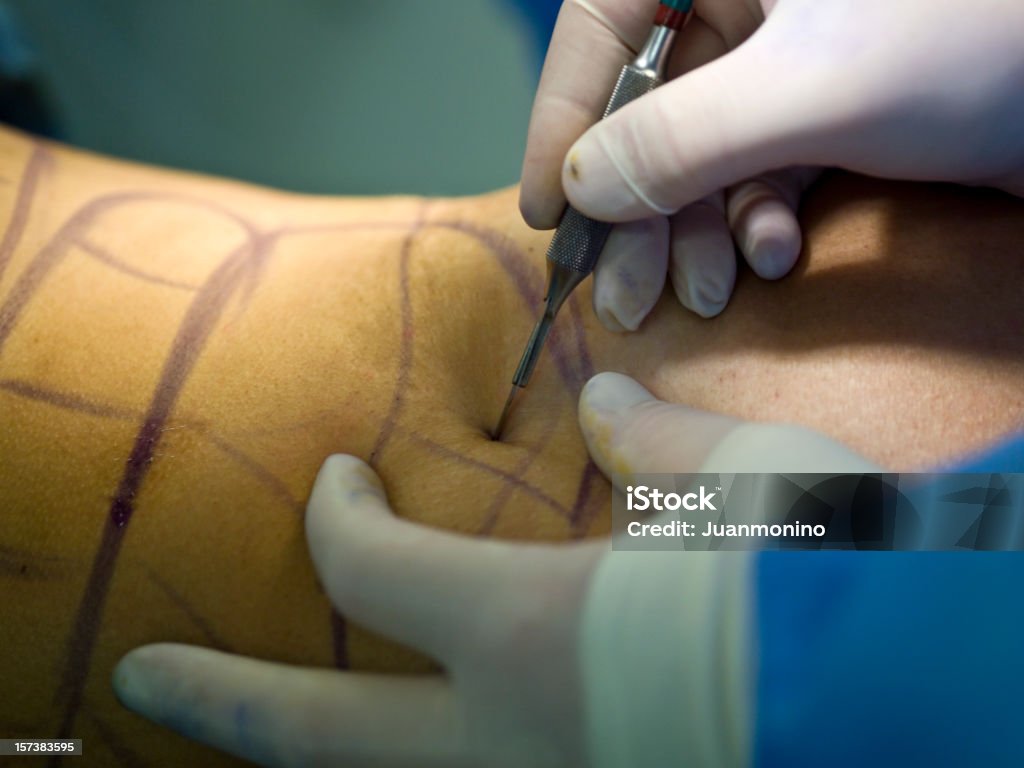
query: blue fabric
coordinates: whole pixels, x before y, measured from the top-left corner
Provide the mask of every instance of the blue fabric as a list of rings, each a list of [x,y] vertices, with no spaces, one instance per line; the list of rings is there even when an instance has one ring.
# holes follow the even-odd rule
[[[1024,434],[1018,434],[1004,441],[993,448],[959,462],[951,471],[970,473],[995,472],[1024,472]]]
[[[537,73],[539,74],[544,60],[562,0],[504,0],[524,17],[530,29],[531,35],[531,41],[537,55],[536,61]]]
[[[762,768],[813,766],[1001,766],[1024,767],[1024,553],[765,552],[758,557],[755,588],[759,646],[754,763]],[[965,472],[1024,472],[1024,436],[1019,436],[955,468]]]

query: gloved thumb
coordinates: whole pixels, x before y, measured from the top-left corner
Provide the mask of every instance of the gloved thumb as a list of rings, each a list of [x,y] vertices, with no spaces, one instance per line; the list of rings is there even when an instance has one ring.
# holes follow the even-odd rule
[[[763,472],[768,473],[866,473],[879,471],[878,467],[829,437],[802,426],[742,421],[732,417],[660,401],[633,379],[618,373],[602,373],[592,378],[582,390],[579,405],[579,419],[583,435],[593,460],[619,489],[629,486],[637,474],[702,472],[717,473]]]
[[[568,150],[562,172],[563,187],[571,204],[590,217],[607,221],[630,221],[659,214],[668,215],[712,193],[769,170],[811,162],[802,158],[808,139],[827,118],[820,103],[810,110],[806,100],[797,94],[802,73],[780,72],[779,56],[771,54],[773,47],[759,41],[772,23],[771,18],[753,37],[730,53],[664,85],[595,124]]]

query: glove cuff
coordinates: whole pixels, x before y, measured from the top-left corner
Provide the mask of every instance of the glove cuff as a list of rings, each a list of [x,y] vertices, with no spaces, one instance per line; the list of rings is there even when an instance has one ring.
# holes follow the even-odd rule
[[[586,734],[591,766],[599,768],[679,765],[736,768],[750,763],[753,681],[751,638],[751,556],[747,553],[610,551],[599,565],[585,603],[580,652],[586,707]]]

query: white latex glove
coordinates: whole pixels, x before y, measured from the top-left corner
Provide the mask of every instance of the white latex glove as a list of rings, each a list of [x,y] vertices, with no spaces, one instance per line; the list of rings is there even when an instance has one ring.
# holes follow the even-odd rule
[[[620,490],[633,483],[637,474],[701,472],[706,473],[869,473],[881,471],[879,467],[829,437],[805,427],[787,424],[748,422],[724,415],[658,400],[645,388],[630,377],[616,373],[601,373],[592,378],[581,393],[579,412],[580,425],[589,451],[595,462]]]
[[[733,241],[758,275],[771,279],[787,274],[797,260],[801,243],[795,212],[803,189],[816,176],[810,167],[835,166],[882,177],[989,185],[1024,195],[1024,4],[1013,0],[984,0],[967,8],[951,0],[865,0],[855,3],[815,0],[696,0],[694,16],[676,41],[668,75],[674,79],[587,130],[600,116],[619,68],[631,58],[648,33],[658,0],[567,0],[558,19],[533,110],[523,171],[520,206],[527,223],[538,228],[554,227],[566,199],[593,218],[620,222],[666,215],[672,228],[668,247],[628,246],[625,236],[611,240],[595,274],[595,309],[611,330],[633,329],[659,297],[666,265],[681,303],[703,316],[714,316],[727,305],[736,275]],[[614,255],[620,249],[651,254],[627,261]]]

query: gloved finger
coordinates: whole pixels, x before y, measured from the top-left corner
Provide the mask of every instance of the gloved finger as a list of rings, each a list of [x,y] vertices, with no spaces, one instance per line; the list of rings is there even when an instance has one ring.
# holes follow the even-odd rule
[[[649,391],[627,376],[604,372],[592,378],[582,390],[579,406],[580,425],[591,456],[618,489],[630,485],[638,474],[709,472],[717,473],[756,472],[874,472],[878,467],[839,443],[813,430],[795,425],[747,422],[732,417],[659,401]]]
[[[333,670],[304,669],[260,661],[211,650],[171,644],[157,644],[136,649],[125,656],[114,670],[113,684],[120,701],[129,708],[188,737],[265,766],[333,765],[382,766],[465,765],[469,759],[461,713],[450,685],[440,677],[403,678],[339,673]]]
[[[716,316],[724,309],[733,291],[737,270],[734,244],[725,215],[723,192],[717,192],[682,209],[671,217],[670,273],[672,285],[679,300],[685,307],[705,318]]]
[[[543,592],[549,601],[565,597],[584,582],[595,557],[589,545],[529,545],[466,537],[404,521],[391,514],[378,479],[370,467],[352,456],[329,456],[318,476],[307,507],[306,530],[314,565],[331,600],[344,616],[429,654],[450,668],[457,668],[468,647],[478,650],[484,636],[496,642],[495,633],[548,609],[548,601],[536,598]],[[555,621],[549,609],[547,623]],[[551,588],[556,581],[562,589]]]
[[[806,150],[806,136],[815,136],[834,119],[826,106],[808,113],[802,92],[803,80],[778,71],[773,46],[757,42],[772,21],[768,22],[741,47],[655,90],[594,125],[569,149],[562,170],[562,181],[568,200],[584,214],[603,221],[629,221],[657,214],[670,215],[683,206],[737,182],[775,168],[799,164]]]
[[[319,472],[307,506],[306,533],[314,565],[333,604],[347,617],[445,662],[450,661],[457,636],[466,632],[502,565],[509,559],[508,544],[489,540],[472,539],[401,520],[392,514],[378,479],[370,467],[355,457],[336,455],[328,458]]]
[[[801,197],[804,191],[821,172],[816,168],[800,167],[765,174],[732,187],[728,193],[727,211],[729,225],[738,247],[755,273],[765,279],[777,279],[787,274],[795,264],[802,249],[802,236],[797,216]]]
[[[665,217],[654,217],[635,222],[620,224],[613,228],[595,268],[594,279],[593,304],[596,315],[607,329],[614,332],[635,331],[657,302],[663,290],[666,277],[669,243],[669,225]]]
[[[579,403],[579,421],[587,447],[596,464],[618,489],[622,489],[633,483],[637,474],[695,472],[701,468],[712,449],[730,432],[743,422],[731,417],[670,404],[659,400],[643,386],[628,376],[611,372],[598,374],[589,380],[582,390]]]
[[[624,3],[614,0],[568,0],[562,5],[552,36],[530,119],[520,190],[520,210],[527,224],[537,229],[550,229],[557,225],[565,203],[560,177],[562,162],[569,147],[589,127],[601,118],[622,65],[634,58],[649,31],[659,0]]]

